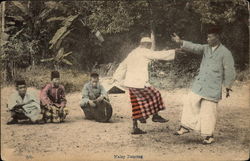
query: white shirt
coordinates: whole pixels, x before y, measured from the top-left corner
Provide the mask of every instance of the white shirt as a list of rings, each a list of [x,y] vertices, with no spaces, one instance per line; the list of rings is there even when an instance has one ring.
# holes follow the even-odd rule
[[[175,50],[157,51],[153,51],[149,49],[139,47],[135,49],[127,56],[127,57],[119,66],[113,76],[113,78],[122,84],[127,87],[138,88],[143,88],[150,85],[148,81],[149,80],[148,69],[148,64],[150,61],[155,59],[160,60],[173,60],[175,57]]]
[[[212,47],[212,52],[214,52],[214,50],[220,45],[215,45],[217,46]]]
[[[36,94],[32,91],[31,90],[27,90],[25,95],[24,98],[21,97],[17,91],[13,92],[9,98],[8,103],[8,108],[9,110],[13,109],[14,106],[21,103],[27,102],[31,100],[35,100],[34,101],[40,109],[40,103],[38,99]]]

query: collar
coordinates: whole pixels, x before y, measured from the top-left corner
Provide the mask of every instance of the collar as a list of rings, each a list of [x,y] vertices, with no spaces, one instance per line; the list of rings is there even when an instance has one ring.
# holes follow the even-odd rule
[[[59,84],[58,87],[54,86],[53,82],[52,84],[51,82],[52,88],[59,88],[60,86]]]
[[[220,42],[219,44],[213,47],[211,47],[211,48],[216,50],[221,44]]]
[[[92,88],[95,88],[93,87],[91,82],[89,82],[89,86]],[[98,90],[99,86],[99,82],[96,87]]]
[[[211,47],[212,53],[214,53],[221,45],[221,43],[219,43],[219,44],[213,47]]]

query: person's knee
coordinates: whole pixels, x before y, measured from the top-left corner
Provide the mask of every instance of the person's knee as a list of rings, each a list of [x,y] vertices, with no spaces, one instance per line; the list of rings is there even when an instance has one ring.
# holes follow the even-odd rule
[[[69,109],[68,108],[64,108],[64,112],[66,115],[69,114]]]
[[[87,107],[87,103],[83,102],[81,102],[80,105],[81,108],[83,109]]]

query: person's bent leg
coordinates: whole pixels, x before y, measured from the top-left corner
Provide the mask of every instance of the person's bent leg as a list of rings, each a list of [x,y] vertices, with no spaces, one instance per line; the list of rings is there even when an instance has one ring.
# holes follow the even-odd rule
[[[59,108],[55,106],[51,106],[52,108],[52,122],[56,123],[60,122],[59,113]]]
[[[16,124],[18,123],[18,120],[16,116],[17,115],[16,112],[12,111],[10,111],[10,117],[7,122],[7,125]]]
[[[90,109],[90,107],[88,103],[81,103],[80,106],[84,113],[86,119],[90,119],[90,120],[94,119],[93,115]]]
[[[69,111],[67,107],[61,107],[59,114],[60,122],[65,122],[63,121],[67,118],[66,117],[69,113]]]

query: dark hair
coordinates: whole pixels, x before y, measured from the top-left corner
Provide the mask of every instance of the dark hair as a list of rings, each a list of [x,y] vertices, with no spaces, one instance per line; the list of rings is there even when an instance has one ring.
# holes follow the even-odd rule
[[[100,76],[96,73],[91,73],[90,77],[93,78],[98,78]]]
[[[215,34],[220,35],[221,33],[221,28],[218,26],[212,26],[214,27],[210,27],[207,31],[207,34]]]
[[[60,73],[57,71],[52,71],[51,74],[51,80],[53,80],[55,78],[60,78]]]
[[[24,79],[18,79],[20,80],[15,80],[16,87],[20,85],[26,85],[26,83]]]

